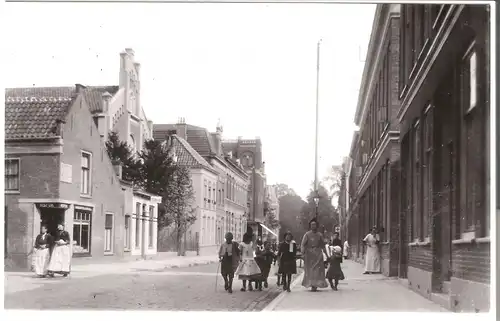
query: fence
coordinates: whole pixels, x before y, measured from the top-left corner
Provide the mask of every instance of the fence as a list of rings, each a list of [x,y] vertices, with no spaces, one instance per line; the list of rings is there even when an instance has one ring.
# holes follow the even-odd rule
[[[182,235],[178,239],[178,233],[174,228],[168,227],[162,229],[158,231],[158,252],[176,252],[180,250],[181,253],[185,253],[187,251],[196,251],[199,256],[199,232],[194,232],[188,231]]]

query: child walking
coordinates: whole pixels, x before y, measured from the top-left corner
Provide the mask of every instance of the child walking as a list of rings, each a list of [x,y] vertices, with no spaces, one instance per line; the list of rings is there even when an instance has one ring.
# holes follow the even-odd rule
[[[330,265],[327,272],[326,276],[329,282],[331,287],[334,291],[338,291],[338,286],[339,280],[344,280],[344,275],[341,268],[342,256],[342,248],[339,246],[333,246],[333,254],[330,259]]]
[[[279,269],[278,273],[282,275],[283,290],[289,292],[291,291],[290,287],[291,283],[292,275],[297,273],[296,262],[297,244],[293,241],[293,237],[291,233],[287,232],[284,236],[285,241],[280,244],[278,253],[279,263]]]
[[[254,258],[254,251],[252,241],[252,235],[247,233],[243,237],[243,242],[239,246],[239,251],[241,255],[240,263],[236,271],[239,279],[242,280],[242,285],[241,291],[246,291],[247,287],[247,280],[248,282],[248,290],[251,291],[253,290],[251,282],[259,280],[261,272]]]
[[[255,259],[261,271],[261,278],[257,282],[256,286],[259,291],[262,291],[262,284],[266,288],[268,288],[268,279],[271,268],[271,266],[276,259],[276,255],[272,252],[271,247],[271,243],[266,241],[264,244],[264,250],[258,248],[256,252],[256,257]]]
[[[233,241],[233,234],[229,231],[225,236],[226,242],[221,245],[219,252],[219,259],[221,263],[221,273],[225,283],[225,290],[232,294],[232,285],[234,276],[234,272],[238,266],[240,254],[239,253],[238,243]]]

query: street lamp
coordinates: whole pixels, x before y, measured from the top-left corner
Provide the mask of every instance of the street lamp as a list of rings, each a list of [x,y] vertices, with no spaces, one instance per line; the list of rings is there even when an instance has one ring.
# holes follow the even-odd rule
[[[314,199],[315,207],[315,218],[317,222],[318,219],[319,206],[319,202],[320,196],[319,198],[319,193],[316,192],[316,194],[313,199]]]

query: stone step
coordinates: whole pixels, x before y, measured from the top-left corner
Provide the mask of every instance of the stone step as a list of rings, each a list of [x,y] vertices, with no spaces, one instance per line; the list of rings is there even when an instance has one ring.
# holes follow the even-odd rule
[[[448,294],[448,296],[451,292],[451,282],[449,281],[444,281],[442,287],[442,291],[444,294]]]
[[[452,309],[452,303],[451,296],[448,294],[450,293],[432,293],[431,296],[431,301],[442,306],[443,307],[451,311]]]

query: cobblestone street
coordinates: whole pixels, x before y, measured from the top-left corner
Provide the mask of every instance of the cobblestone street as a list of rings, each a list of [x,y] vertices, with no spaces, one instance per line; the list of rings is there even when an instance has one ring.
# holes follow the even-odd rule
[[[53,279],[35,279],[28,273],[16,276],[16,284],[21,280],[26,286],[17,289],[11,286],[8,291],[9,282],[6,278],[5,309],[12,309],[116,309],[120,310],[131,309],[185,310],[194,311],[198,310],[213,311],[260,311],[281,292],[276,289],[276,278],[270,279],[270,288],[260,292],[240,292],[241,282],[237,281],[233,286],[233,294],[229,294],[224,291],[222,279],[219,275],[217,292],[215,289],[217,264],[194,266],[195,267],[165,269],[161,271],[148,271],[128,272],[122,271],[118,273],[101,275],[76,273],[67,279],[60,277]]]

